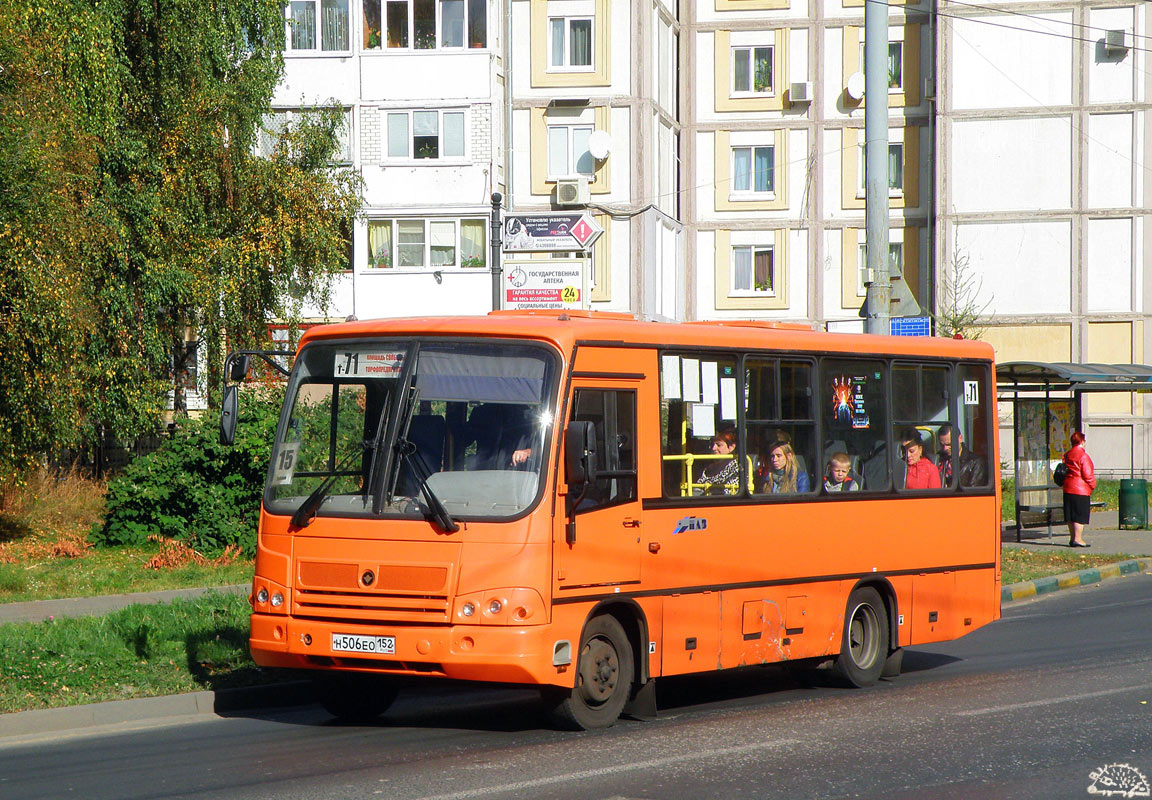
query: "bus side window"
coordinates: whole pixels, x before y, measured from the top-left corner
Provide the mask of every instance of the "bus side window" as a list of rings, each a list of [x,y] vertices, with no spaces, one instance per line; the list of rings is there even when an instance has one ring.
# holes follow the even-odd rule
[[[821,412],[825,462],[832,452],[839,451],[852,455],[853,471],[859,475],[860,490],[866,492],[887,491],[892,484],[891,479],[894,462],[888,449],[887,412],[885,385],[886,364],[879,361],[838,358],[824,358],[821,365],[817,399]]]
[[[597,478],[588,486],[584,496],[575,509],[579,513],[635,500],[637,496],[636,461],[636,396],[633,390],[576,389],[571,420],[592,422],[595,428],[597,459]]]
[[[945,466],[940,463],[941,455],[937,435],[941,425],[949,423],[950,375],[948,367],[928,364],[897,364],[892,369],[893,440],[900,443],[899,461],[894,463],[897,488],[915,490],[951,488],[955,485],[947,479]]]

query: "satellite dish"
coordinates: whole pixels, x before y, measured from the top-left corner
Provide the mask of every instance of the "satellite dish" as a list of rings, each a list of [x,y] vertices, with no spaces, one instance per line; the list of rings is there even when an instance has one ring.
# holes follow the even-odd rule
[[[855,72],[848,78],[846,90],[849,96],[858,101],[864,97],[865,91],[865,75],[861,72]]]
[[[594,130],[590,135],[588,141],[588,148],[589,152],[595,159],[600,160],[607,158],[611,148],[611,136],[607,131],[601,130]]]

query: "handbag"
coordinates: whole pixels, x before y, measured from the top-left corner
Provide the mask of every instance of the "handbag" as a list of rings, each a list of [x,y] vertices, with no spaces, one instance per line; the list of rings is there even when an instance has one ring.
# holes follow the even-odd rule
[[[1054,470],[1052,475],[1054,483],[1058,486],[1062,486],[1067,476],[1068,472],[1067,466],[1065,462],[1061,461]]]

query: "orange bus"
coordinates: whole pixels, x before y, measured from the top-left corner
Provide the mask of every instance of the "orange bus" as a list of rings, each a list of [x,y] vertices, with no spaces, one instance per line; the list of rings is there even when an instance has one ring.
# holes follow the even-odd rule
[[[756,322],[656,323],[617,313],[496,312],[484,317],[373,320],[311,328],[302,339],[291,372],[264,494],[253,588],[250,647],[258,665],[312,671],[324,708],[340,717],[368,719],[385,711],[408,675],[537,686],[558,723],[577,728],[609,727],[621,713],[655,712],[654,678],[785,661],[830,662],[845,682],[862,687],[899,672],[902,647],[957,638],[999,617],[999,485],[993,349],[980,342],[822,333],[796,325]]]

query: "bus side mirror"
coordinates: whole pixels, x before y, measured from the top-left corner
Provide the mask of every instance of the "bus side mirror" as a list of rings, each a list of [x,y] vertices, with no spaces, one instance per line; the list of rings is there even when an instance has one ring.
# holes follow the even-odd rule
[[[237,423],[238,401],[238,388],[235,384],[224,387],[221,406],[221,414],[219,440],[222,445],[233,445]]]
[[[584,485],[595,480],[597,471],[595,425],[588,421],[575,421],[570,423],[566,431],[565,443],[566,459],[566,479],[571,492],[578,493],[583,490]]]
[[[246,355],[241,355],[235,357],[231,362],[229,373],[230,379],[234,382],[242,382],[246,377],[250,367],[250,358]]]

